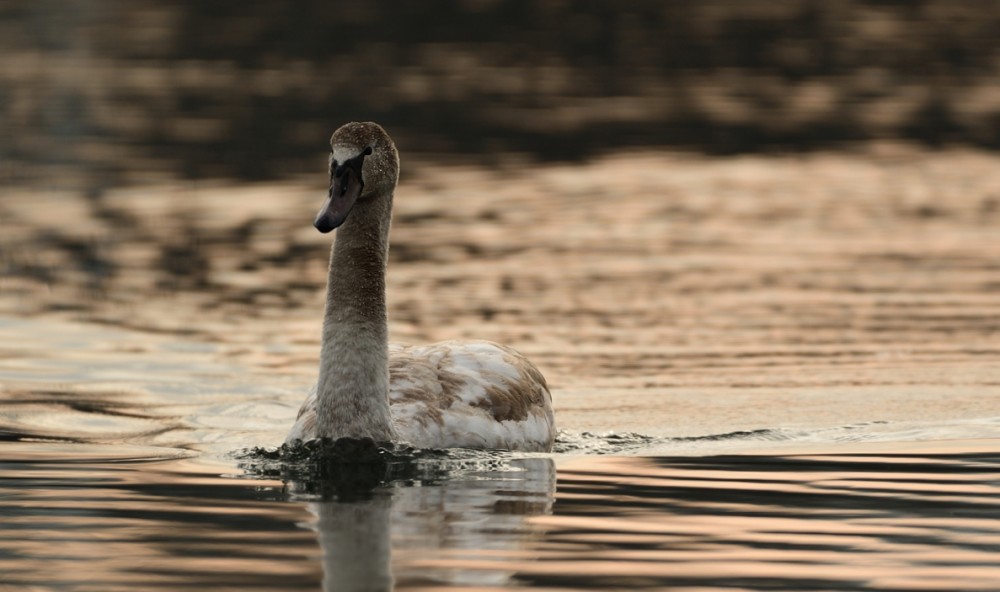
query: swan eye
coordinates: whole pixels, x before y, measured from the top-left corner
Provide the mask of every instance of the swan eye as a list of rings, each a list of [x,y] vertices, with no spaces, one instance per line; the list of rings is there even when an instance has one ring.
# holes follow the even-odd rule
[[[331,175],[333,174],[338,165],[337,161],[331,156],[329,162],[329,170]]]
[[[366,155],[371,155],[373,152],[373,148],[370,146],[369,146],[364,150],[363,155],[368,156]]]

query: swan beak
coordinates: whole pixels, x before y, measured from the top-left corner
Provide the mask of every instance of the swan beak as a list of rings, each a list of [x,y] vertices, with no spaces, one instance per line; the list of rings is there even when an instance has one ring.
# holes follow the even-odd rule
[[[350,167],[344,167],[332,178],[328,196],[314,221],[314,226],[322,233],[327,233],[340,226],[346,219],[355,202],[360,195],[364,185],[359,172]]]

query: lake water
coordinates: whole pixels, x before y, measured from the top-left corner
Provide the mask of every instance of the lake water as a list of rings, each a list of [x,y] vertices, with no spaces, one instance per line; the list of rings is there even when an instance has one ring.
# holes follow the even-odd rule
[[[914,152],[725,159],[638,153],[577,166],[416,168],[397,194],[389,284],[393,339],[410,342],[475,336],[512,344],[536,361],[551,383],[562,433],[555,454],[524,457],[468,454],[428,460],[420,472],[319,480],[279,470],[239,450],[280,443],[314,374],[328,241],[308,226],[322,190],[307,182],[251,185],[175,184],[91,193],[68,187],[5,193],[0,207],[0,590],[26,590],[507,588],[725,590],[1000,590],[1000,303],[1000,240],[995,230],[1000,179],[997,157],[979,152]]]
[[[4,319],[0,324],[4,353],[0,368],[4,394],[0,415],[0,568],[4,589],[123,590],[152,589],[368,590],[436,587],[719,590],[996,590],[1000,579],[1000,422],[986,420],[901,426],[879,423],[798,432],[776,429],[687,437],[596,436],[570,431],[561,436],[557,454],[526,457],[475,455],[431,461],[435,471],[401,478],[303,480],[267,474],[254,459],[231,454],[247,444],[280,441],[295,412],[296,396],[281,386],[240,379],[241,369],[212,361],[215,347],[179,339],[62,322]],[[146,345],[139,354],[127,347],[138,338]]]
[[[4,319],[0,326],[5,347],[0,376],[5,389],[0,415],[0,567],[4,590],[305,589],[344,590],[549,587],[562,589],[789,590],[996,590],[1000,577],[1000,422],[983,420],[921,426],[857,425],[819,431],[761,430],[687,438],[563,434],[556,454],[525,457],[475,454],[429,461],[435,470],[406,477],[310,480],[268,474],[254,458],[231,454],[247,444],[278,441],[295,413],[294,398],[279,386],[240,380],[238,369],[210,361],[213,348],[173,338],[143,336],[146,348],[138,355],[125,346],[136,334],[67,323]],[[925,441],[945,434],[963,439]]]

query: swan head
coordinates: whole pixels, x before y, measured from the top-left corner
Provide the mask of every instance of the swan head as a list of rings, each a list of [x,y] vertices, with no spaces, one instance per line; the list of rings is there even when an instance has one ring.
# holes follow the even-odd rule
[[[382,127],[372,122],[350,122],[335,130],[330,140],[331,150],[329,161],[330,184],[328,195],[314,222],[315,227],[322,233],[327,233],[340,226],[358,201],[390,198],[398,180],[399,162],[397,150],[392,140]]]

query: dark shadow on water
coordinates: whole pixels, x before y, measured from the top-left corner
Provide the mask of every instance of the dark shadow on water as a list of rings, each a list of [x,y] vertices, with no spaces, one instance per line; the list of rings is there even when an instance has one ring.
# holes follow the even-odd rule
[[[915,5],[877,0],[744,2],[631,1],[622,3],[435,0],[423,3],[314,1],[207,4],[188,0],[166,3],[113,1],[4,11],[0,26],[7,61],[0,62],[0,85],[7,89],[0,104],[0,155],[11,164],[0,173],[14,181],[44,180],[49,169],[81,172],[94,194],[154,167],[186,178],[273,178],[310,171],[334,126],[345,121],[378,119],[392,130],[406,154],[449,154],[484,159],[517,152],[535,159],[580,159],[629,147],[685,147],[723,154],[760,150],[799,150],[873,138],[904,138],[934,146],[957,142],[997,148],[1000,113],[988,93],[995,91],[998,69],[993,48],[1000,12],[995,2],[929,0]]]
[[[254,448],[238,451],[234,455],[248,478],[279,479],[287,484],[289,493],[296,499],[323,500],[335,499],[341,501],[369,498],[377,488],[392,485],[439,485],[451,479],[459,479],[472,473],[499,473],[516,470],[510,465],[514,458],[510,454],[496,451],[419,449],[389,442],[379,443],[369,439],[342,438],[338,439],[321,438],[304,442],[298,441],[275,448]]]

